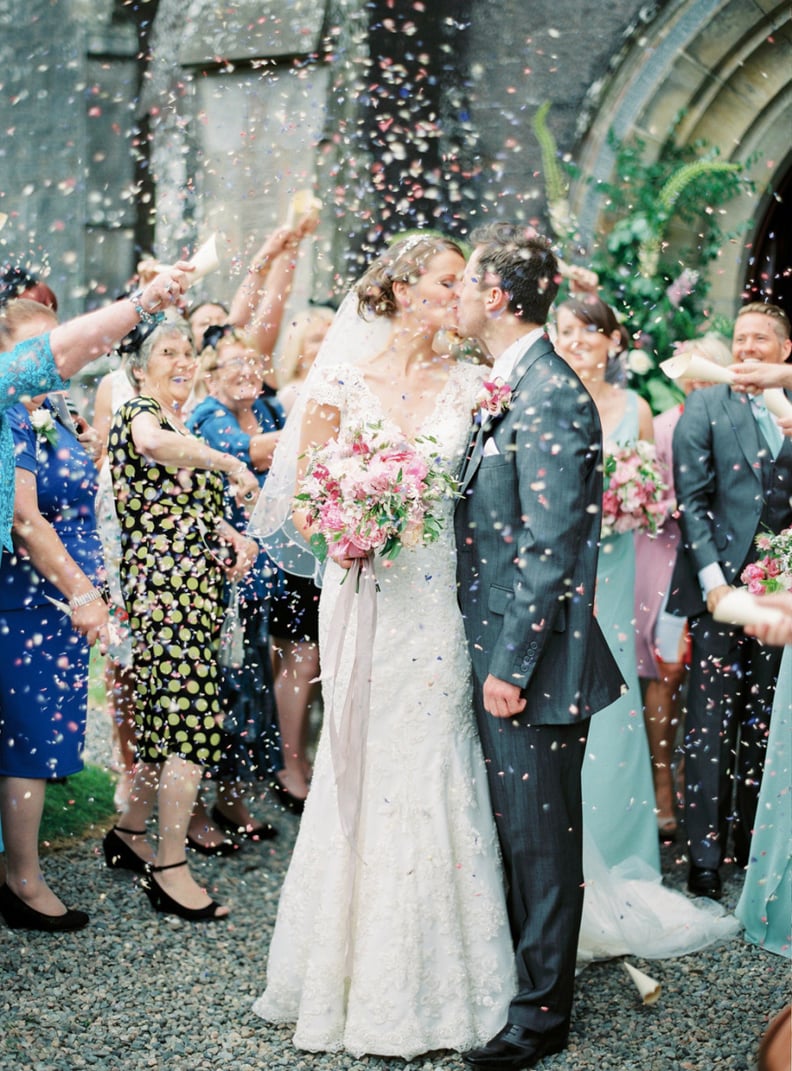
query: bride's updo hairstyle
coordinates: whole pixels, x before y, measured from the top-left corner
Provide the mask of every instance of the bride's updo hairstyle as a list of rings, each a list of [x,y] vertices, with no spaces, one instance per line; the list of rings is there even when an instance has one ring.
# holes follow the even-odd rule
[[[370,265],[355,287],[358,300],[358,311],[361,316],[371,315],[390,318],[397,314],[398,308],[393,289],[395,282],[404,282],[410,284],[417,282],[431,260],[440,253],[450,250],[465,258],[464,252],[455,241],[434,233],[425,235],[413,234],[396,241]]]

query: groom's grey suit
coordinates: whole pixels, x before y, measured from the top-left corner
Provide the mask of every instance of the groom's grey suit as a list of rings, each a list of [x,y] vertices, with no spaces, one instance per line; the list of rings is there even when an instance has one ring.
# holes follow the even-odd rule
[[[598,413],[580,381],[544,336],[519,357],[509,378],[512,394],[508,410],[485,420],[473,435],[461,477],[462,496],[456,511],[459,595],[474,672],[474,701],[507,878],[508,907],[516,953],[518,989],[508,1020],[538,1033],[566,1033],[571,1010],[576,950],[583,896],[580,775],[589,717],[619,696],[623,681],[593,614],[602,498],[602,439]],[[483,709],[482,686],[488,674],[519,686],[528,704],[515,718],[496,718]]]

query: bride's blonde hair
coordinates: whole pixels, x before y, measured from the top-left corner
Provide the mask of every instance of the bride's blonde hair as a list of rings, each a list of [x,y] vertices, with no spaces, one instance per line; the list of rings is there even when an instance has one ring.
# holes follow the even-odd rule
[[[358,313],[363,316],[367,314],[389,318],[393,317],[398,309],[393,289],[395,282],[405,282],[411,284],[417,282],[430,260],[440,253],[451,250],[466,258],[463,249],[453,240],[433,232],[425,235],[417,232],[396,241],[370,265],[355,287],[358,300]]]

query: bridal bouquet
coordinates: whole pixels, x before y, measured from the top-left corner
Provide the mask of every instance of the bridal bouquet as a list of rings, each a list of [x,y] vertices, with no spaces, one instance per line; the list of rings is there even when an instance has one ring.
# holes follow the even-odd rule
[[[741,581],[746,584],[751,594],[759,594],[792,591],[792,526],[776,534],[762,533],[755,538],[755,545],[764,555],[753,563],[746,566],[741,575]]]
[[[295,499],[296,508],[303,510],[315,531],[311,538],[312,550],[322,562],[333,545],[342,556],[361,557],[375,551],[387,559],[393,560],[403,547],[429,544],[438,538],[442,523],[435,511],[436,503],[456,492],[456,483],[451,475],[432,465],[430,458],[416,448],[419,443],[434,443],[429,436],[412,444],[385,439],[380,423],[358,428],[352,435],[340,437],[309,453],[307,470]]]
[[[669,486],[664,482],[653,444],[639,439],[633,446],[619,448],[612,453],[606,453],[604,463],[604,483],[602,525],[601,532],[604,536],[636,529],[646,529],[650,535],[655,535],[663,519],[669,511],[670,504],[665,494]]]

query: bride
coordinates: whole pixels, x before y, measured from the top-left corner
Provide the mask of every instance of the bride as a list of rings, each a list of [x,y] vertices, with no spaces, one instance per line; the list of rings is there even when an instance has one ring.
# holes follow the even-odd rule
[[[504,903],[496,837],[470,702],[470,677],[461,618],[456,602],[452,499],[446,499],[440,539],[432,545],[406,548],[388,567],[377,558],[377,616],[360,800],[351,837],[340,809],[327,719],[337,717],[329,693],[345,693],[355,646],[354,632],[346,637],[336,681],[328,678],[331,619],[350,558],[327,562],[320,604],[320,629],[326,721],[318,747],[313,780],[281,898],[269,956],[266,989],[253,1008],[269,1022],[296,1022],[295,1043],[300,1049],[409,1057],[435,1049],[465,1050],[483,1042],[502,1026],[513,988],[512,950]],[[294,456],[341,433],[380,422],[386,436],[422,447],[423,438],[453,474],[460,467],[482,378],[481,368],[433,352],[434,336],[452,324],[455,287],[466,263],[460,248],[449,240],[418,235],[397,242],[371,266],[337,317],[301,398],[304,414],[293,413],[303,429]],[[294,471],[282,473],[289,438],[286,432],[253,520],[253,530],[272,527],[263,517],[281,491],[294,492]],[[369,320],[355,316],[356,303]]]
[[[503,1026],[516,982],[497,839],[471,703],[470,669],[457,597],[452,502],[447,500],[440,537],[433,545],[406,548],[392,563],[377,559],[376,629],[371,640],[372,668],[359,789],[350,830],[344,778],[335,766],[329,723],[342,730],[335,696],[347,693],[356,643],[353,620],[335,673],[333,618],[350,558],[328,561],[319,603],[325,716],[312,783],[280,901],[268,959],[266,988],[252,1009],[268,1022],[296,1024],[294,1043],[300,1049],[411,1058],[437,1048],[464,1051],[486,1042]],[[365,425],[380,424],[391,439],[407,439],[419,450],[428,435],[433,459],[440,454],[450,473],[459,472],[483,376],[481,368],[434,352],[435,338],[454,325],[455,288],[465,264],[460,247],[442,237],[417,235],[400,240],[375,261],[342,305],[287,424],[250,526],[289,571],[311,575],[315,566],[303,517],[289,517],[307,449]],[[659,875],[608,871],[584,830],[584,869],[588,880],[578,962],[633,953],[649,957],[679,955],[733,934],[736,925],[714,904],[712,920],[686,897],[660,887]]]

